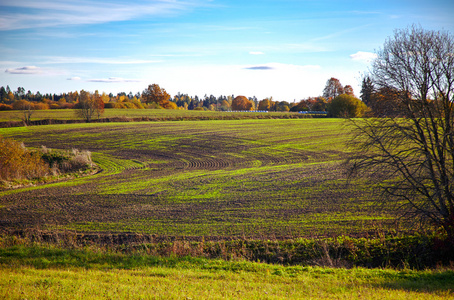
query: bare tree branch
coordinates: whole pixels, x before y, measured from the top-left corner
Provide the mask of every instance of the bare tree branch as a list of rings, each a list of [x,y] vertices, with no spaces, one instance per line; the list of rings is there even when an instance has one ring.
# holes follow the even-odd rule
[[[374,179],[383,191],[383,200],[387,203],[403,203],[399,207],[403,215],[424,219],[443,227],[450,237],[454,238],[454,100],[454,37],[446,32],[428,31],[416,26],[402,30],[397,30],[393,37],[388,38],[373,64],[370,78],[375,88],[397,91],[396,96],[398,104],[395,108],[400,109],[389,117],[352,121],[353,127],[352,138],[349,144],[359,154],[349,160],[350,166],[350,176],[357,174],[365,174]]]

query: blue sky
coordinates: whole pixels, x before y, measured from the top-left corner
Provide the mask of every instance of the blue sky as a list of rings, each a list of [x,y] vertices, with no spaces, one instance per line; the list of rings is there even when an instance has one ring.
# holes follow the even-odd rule
[[[424,29],[447,30],[454,34],[454,1],[445,0],[421,1],[396,0],[392,1],[278,0],[247,1],[207,0],[76,1],[72,0],[1,0],[0,8],[0,86],[9,85],[13,91],[20,86],[33,92],[56,93],[80,90],[107,92],[142,92],[149,84],[156,83],[173,95],[179,92],[201,97],[207,94],[256,96],[259,100],[271,96],[276,100],[297,101],[306,97],[321,95],[326,81],[331,77],[337,77],[343,85],[352,85],[359,96],[361,74],[367,71],[372,55],[396,29],[419,23]]]

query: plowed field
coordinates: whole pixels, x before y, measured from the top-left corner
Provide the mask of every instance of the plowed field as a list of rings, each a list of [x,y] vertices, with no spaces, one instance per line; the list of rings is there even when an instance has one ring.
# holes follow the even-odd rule
[[[89,150],[102,171],[95,175],[61,182],[6,191],[0,194],[0,226],[5,229],[36,228],[46,230],[74,230],[82,232],[136,232],[166,236],[202,236],[206,238],[272,238],[306,236],[321,236],[341,234],[362,235],[392,223],[394,216],[388,212],[377,211],[370,188],[359,180],[348,185],[342,163],[349,153],[344,145],[346,138],[344,121],[328,119],[296,119],[292,120],[248,120],[118,123],[52,125],[2,129],[0,134],[23,141],[27,147],[39,147],[43,145],[49,148]]]

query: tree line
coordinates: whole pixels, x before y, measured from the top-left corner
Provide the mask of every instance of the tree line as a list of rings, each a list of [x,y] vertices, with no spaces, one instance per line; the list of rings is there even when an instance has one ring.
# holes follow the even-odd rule
[[[96,102],[98,112],[105,108],[125,108],[136,109],[153,108],[220,111],[247,111],[252,110],[285,112],[290,111],[294,112],[303,111],[327,111],[330,103],[337,95],[344,94],[354,97],[353,90],[349,85],[342,87],[336,77],[328,80],[322,96],[306,98],[297,103],[285,101],[275,101],[271,96],[259,101],[255,96],[251,97],[228,95],[221,95],[217,97],[213,95],[206,95],[202,98],[180,93],[172,97],[167,93],[165,89],[156,84],[151,84],[141,93],[120,93],[116,95],[96,92],[92,93],[83,90],[58,94],[46,94],[27,92],[21,86],[14,92],[8,87],[0,87],[0,110],[34,110],[57,109],[75,109],[80,108],[89,102]],[[86,97],[91,98],[88,102]]]

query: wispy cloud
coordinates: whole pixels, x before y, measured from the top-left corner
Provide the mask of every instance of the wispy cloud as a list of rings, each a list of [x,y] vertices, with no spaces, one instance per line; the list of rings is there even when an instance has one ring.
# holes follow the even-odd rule
[[[132,79],[127,79],[115,77],[109,77],[111,78],[101,79],[91,79],[87,80],[87,82],[91,82],[108,83],[120,83],[137,82],[141,82],[140,80]]]
[[[264,66],[260,65],[262,66],[256,66],[246,67],[243,69],[254,70],[273,70],[274,68],[270,66]]]
[[[40,67],[36,66],[25,66],[23,67],[11,68],[5,69],[5,73],[16,75],[36,75],[51,76],[55,76],[62,75],[66,73],[66,71],[61,69],[47,68]]]
[[[67,80],[72,81],[80,81],[81,79],[82,78],[76,76],[74,77],[67,78]]]
[[[24,74],[28,75],[35,74],[40,74],[44,73],[44,70],[41,68],[34,66],[27,66],[18,68],[10,69],[6,69],[5,72],[11,74]]]
[[[254,55],[264,55],[264,52],[258,51],[250,51],[249,54]]]
[[[313,42],[318,41],[329,40],[335,38],[337,38],[343,36],[347,34],[351,34],[351,33],[370,26],[370,24],[364,24],[359,26],[348,28],[347,28],[343,30],[332,32],[330,34],[323,36],[318,37],[311,40]]]
[[[363,62],[368,63],[375,59],[378,56],[374,53],[370,52],[367,52],[359,51],[355,53],[350,55],[350,57],[352,60],[359,61]]]
[[[123,21],[146,16],[155,16],[174,15],[200,5],[209,0],[183,0],[179,1],[171,0],[147,0],[134,2],[123,0],[107,3],[103,1],[86,1],[64,0],[60,1],[40,0],[3,0],[0,5],[0,9],[2,9],[2,16],[0,16],[0,30],[9,30],[40,27],[46,27],[104,23],[116,21]]]
[[[312,70],[316,70],[320,69],[320,65],[294,65],[290,64],[274,63],[267,63],[269,64],[260,65],[246,66],[241,69],[248,70],[262,70],[266,71],[271,70],[276,70],[280,71],[285,70],[291,70],[289,69],[302,71],[303,70],[307,71]]]

